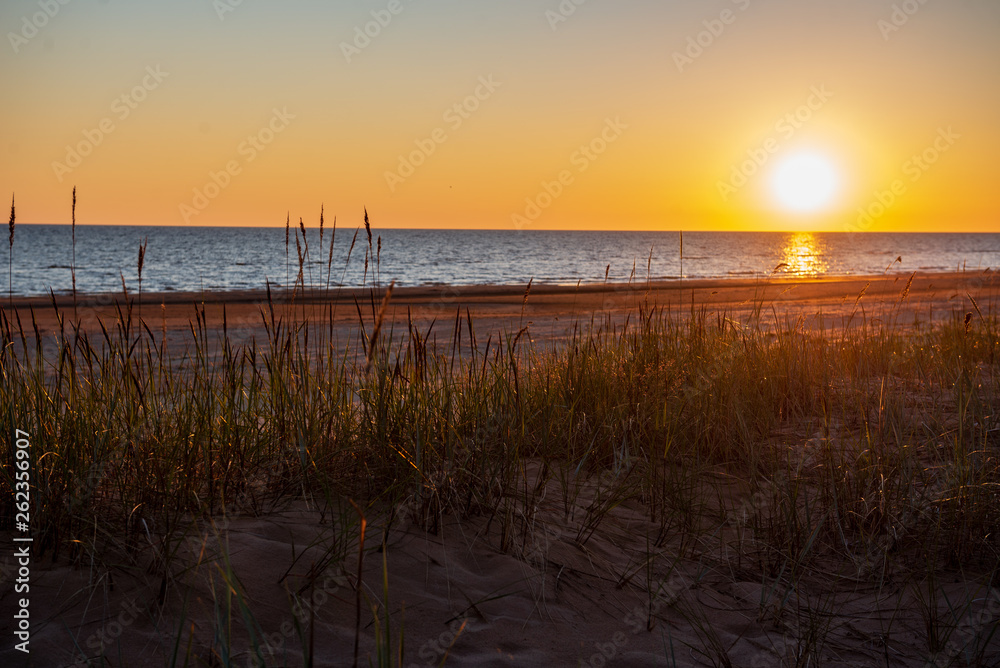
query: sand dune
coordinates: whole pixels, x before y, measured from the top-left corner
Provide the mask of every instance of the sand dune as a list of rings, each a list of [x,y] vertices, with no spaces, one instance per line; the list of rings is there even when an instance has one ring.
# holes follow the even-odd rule
[[[605,508],[602,495],[609,477],[628,475],[624,471],[567,472],[569,483],[547,478],[537,486],[540,462],[529,460],[523,473],[523,500],[490,508],[466,507],[462,499],[443,494],[430,506],[411,498],[394,508],[369,508],[364,567],[360,646],[361,666],[377,659],[376,637],[388,638],[407,666],[627,666],[780,665],[926,666],[920,582],[868,578],[883,563],[860,552],[854,564],[839,563],[797,574],[795,587],[779,586],[782,564],[760,565],[770,557],[742,514],[720,509],[720,494],[728,494],[752,514],[762,504],[722,468],[710,473],[719,481],[696,515],[709,526],[687,527],[663,519],[633,497]],[[326,500],[305,489],[305,499],[238,505],[210,520],[196,519],[181,533],[145,524],[134,526],[102,564],[86,558],[36,564],[32,595],[35,624],[33,666],[70,665],[82,655],[105,655],[112,665],[161,665],[171,657],[178,635],[195,647],[231,646],[234,665],[255,665],[255,653],[268,665],[300,665],[311,646],[316,666],[352,665],[355,638],[356,572],[356,515],[343,499]],[[524,288],[400,289],[393,294],[386,329],[436,325],[446,341],[457,313],[473,318],[479,331],[528,328],[538,343],[557,342],[598,313],[621,319],[639,304],[668,305],[679,312],[695,308],[743,321],[755,311],[809,328],[842,326],[858,308],[867,320],[894,317],[903,328],[963,314],[995,289],[992,274],[918,275],[902,300],[908,277],[754,282],[691,282],[652,286],[532,287],[526,303]],[[265,294],[144,295],[142,308],[151,328],[182,348],[197,307],[211,330],[263,334],[261,309],[271,317]],[[343,337],[357,336],[358,300],[375,298],[362,292],[330,298],[313,295],[274,305],[276,318],[303,312],[323,319]],[[940,607],[969,600],[968,615],[994,621],[1000,611],[1000,596],[968,579],[939,585]],[[59,329],[51,302],[18,299],[16,308],[24,333],[32,311],[43,337]],[[820,438],[792,430],[772,436],[773,446],[788,449],[807,463]],[[118,317],[106,298],[86,297],[78,307],[85,329]],[[221,644],[214,623],[230,605],[236,620]],[[169,579],[150,576],[164,571],[164,559],[170,559]],[[17,657],[7,649],[0,656],[6,666]],[[371,302],[361,308],[363,322],[373,311]],[[58,307],[68,313],[72,303],[59,297]],[[771,579],[753,575],[772,567]],[[376,632],[375,618],[389,623]],[[802,651],[814,652],[807,665]]]

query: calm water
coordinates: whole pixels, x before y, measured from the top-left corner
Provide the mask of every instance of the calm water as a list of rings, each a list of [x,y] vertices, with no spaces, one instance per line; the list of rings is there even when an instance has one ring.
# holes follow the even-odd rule
[[[375,230],[382,238],[380,277],[384,284],[393,279],[403,286],[438,284],[523,284],[533,278],[536,283],[567,284],[602,282],[609,264],[609,280],[627,281],[634,268],[637,279],[651,279],[672,279],[681,275],[678,232],[619,232],[424,230]],[[286,284],[285,230],[281,228],[199,228],[107,226],[77,226],[77,287],[80,292],[120,291],[122,274],[130,290],[137,289],[136,261],[140,242],[148,237],[142,289],[146,291],[188,291],[263,288],[268,280],[275,287]],[[900,255],[903,261],[892,266],[891,272],[938,271],[1000,267],[1000,234],[696,233],[685,233],[683,271],[686,278],[750,277],[769,274],[778,264],[786,263],[780,272],[790,274],[881,274]],[[18,225],[14,242],[13,292],[23,296],[71,291],[71,238],[69,226]],[[330,285],[360,285],[364,278],[367,238],[362,228],[349,263],[346,256],[355,230],[336,232]],[[317,228],[308,229],[309,256],[305,271],[306,283],[326,286],[330,233],[327,229],[321,250]],[[290,278],[295,279],[298,263],[293,236],[290,246]],[[2,283],[8,289],[5,271]]]

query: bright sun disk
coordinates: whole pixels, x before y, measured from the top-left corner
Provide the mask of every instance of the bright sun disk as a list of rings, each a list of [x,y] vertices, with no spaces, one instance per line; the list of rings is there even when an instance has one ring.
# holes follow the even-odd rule
[[[826,157],[815,153],[797,153],[786,158],[778,165],[772,175],[772,188],[774,195],[783,208],[797,212],[812,212],[823,208],[830,204],[839,187],[839,178],[833,165]]]

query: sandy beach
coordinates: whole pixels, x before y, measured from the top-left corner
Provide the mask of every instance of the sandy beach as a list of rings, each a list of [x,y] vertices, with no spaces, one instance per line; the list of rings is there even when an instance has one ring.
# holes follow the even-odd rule
[[[732,571],[736,555],[718,554],[698,559],[685,558],[680,540],[670,537],[656,547],[646,541],[660,529],[637,503],[618,507],[592,536],[581,539],[576,525],[597,487],[583,490],[573,514],[565,514],[554,487],[524,527],[525,542],[512,550],[488,517],[457,523],[446,518],[435,533],[414,525],[402,507],[398,525],[385,535],[385,558],[394,649],[405,637],[404,666],[712,666],[712,647],[722,647],[734,666],[760,668],[792,665],[804,647],[801,612],[822,616],[824,666],[877,666],[872,656],[889,656],[891,666],[924,666],[912,657],[912,649],[920,646],[923,621],[912,582],[876,587],[862,575],[832,583],[833,573],[809,572],[806,586],[793,591],[757,580],[750,571]],[[254,664],[251,635],[239,630],[234,645],[245,648],[232,657],[235,665],[289,665],[303,661],[303,638],[314,632],[314,666],[352,666],[355,612],[354,587],[356,557],[315,576],[310,570],[327,561],[338,540],[330,509],[314,502],[268,508],[260,515],[218,519],[185,537],[176,556],[187,565],[182,582],[171,582],[167,606],[155,604],[159,584],[141,573],[155,565],[142,558],[128,573],[89,569],[86,564],[37,566],[34,605],[45,611],[33,640],[40,665],[65,665],[71,653],[67,639],[74,636],[88,656],[101,651],[130,665],[153,665],[169,653],[181,616],[206,641],[217,612],[212,590],[227,580],[221,569],[231,568],[259,624],[262,663]],[[366,600],[384,601],[382,548],[368,554],[364,576]],[[946,587],[950,600],[980,599],[976,610],[993,611],[1000,603],[972,582],[951,582]],[[361,666],[377,653],[372,613],[366,601],[362,619]],[[745,526],[734,516],[722,526],[724,542],[735,551],[750,545]],[[309,628],[310,611],[315,613],[314,629]]]
[[[714,665],[725,654],[735,666],[794,666],[805,646],[803,624],[812,619],[825,638],[818,649],[828,666],[870,666],[875,656],[894,666],[923,665],[907,647],[918,643],[922,621],[914,582],[873,585],[866,574],[877,564],[858,563],[852,577],[839,568],[804,572],[791,590],[738,565],[756,540],[740,513],[718,507],[719,523],[711,532],[719,547],[709,552],[692,551],[685,533],[670,529],[636,498],[623,497],[593,527],[587,523],[605,492],[606,472],[579,478],[569,499],[565,482],[541,473],[542,460],[526,459],[517,487],[534,505],[503,509],[516,514],[499,522],[495,511],[462,518],[461,499],[435,491],[436,506],[411,495],[389,507],[372,505],[363,574],[361,661],[367,664],[387,638],[384,626],[376,633],[378,614],[390,614],[389,641],[405,666],[687,666]],[[130,528],[128,562],[107,563],[49,558],[36,564],[31,596],[38,616],[33,637],[37,665],[70,665],[78,655],[114,657],[112,664],[143,665],[162,662],[182,624],[204,641],[218,615],[220,584],[232,590],[227,605],[247,606],[255,622],[232,633],[233,665],[296,665],[311,650],[316,666],[351,666],[355,635],[357,555],[344,542],[344,532],[355,521],[344,501],[304,488],[297,493],[232,504],[228,512],[197,519],[182,534],[168,537],[152,521]],[[992,302],[993,274],[917,274],[908,287],[909,276],[755,281],[689,281],[665,284],[563,287],[525,286],[396,289],[387,308],[385,330],[438,327],[443,341],[449,338],[455,319],[471,318],[479,332],[526,331],[537,344],[559,343],[595,318],[621,322],[649,305],[747,323],[759,313],[764,326],[792,326],[817,334],[854,322],[879,327],[882,317],[905,330],[956,317]],[[357,336],[359,318],[369,330],[383,290],[297,295],[293,300],[259,293],[142,295],[142,318],[180,352],[191,335],[192,322],[202,317],[209,332],[265,337],[262,317],[309,319],[348,339]],[[823,442],[841,437],[813,425],[789,425],[767,436],[759,446],[779,448],[809,462]],[[116,295],[79,297],[76,310],[82,329],[93,335],[117,320]],[[27,336],[32,316],[43,339],[54,338],[60,325],[51,299],[16,299],[15,311]],[[699,501],[710,515],[722,492],[746,503],[761,504],[724,466],[705,471],[714,490]],[[946,587],[955,600],[973,600],[987,615],[1000,601],[973,581],[957,579]],[[153,577],[169,552],[174,576]],[[73,314],[72,298],[54,300],[63,318]],[[5,579],[13,577],[13,560],[3,563]],[[213,654],[201,654],[206,665],[215,665]]]
[[[616,323],[641,304],[670,309],[681,314],[693,307],[740,317],[759,311],[761,323],[797,321],[806,329],[835,328],[864,319],[888,317],[890,310],[899,325],[937,322],[973,310],[969,295],[983,300],[1000,286],[996,272],[915,273],[903,299],[910,274],[857,277],[788,278],[672,281],[668,282],[569,286],[532,285],[526,297],[526,286],[395,287],[386,312],[385,330],[405,331],[408,320],[426,328],[433,322],[440,338],[449,334],[456,316],[472,318],[480,332],[517,331],[527,325],[534,340],[563,340],[592,317],[610,316]],[[222,331],[224,319],[228,330],[262,338],[264,318],[297,316],[332,327],[342,338],[355,335],[360,321],[370,326],[386,287],[373,289],[282,291],[248,291],[189,293],[128,294],[136,316],[141,305],[143,319],[154,332],[186,333],[199,312],[210,331]],[[74,298],[60,294],[54,298],[13,298],[13,310],[26,324],[33,314],[41,335],[59,332],[57,309],[63,317],[74,321]],[[123,293],[77,296],[76,315],[86,332],[99,332],[99,322],[112,323],[118,319],[117,306],[127,302]]]

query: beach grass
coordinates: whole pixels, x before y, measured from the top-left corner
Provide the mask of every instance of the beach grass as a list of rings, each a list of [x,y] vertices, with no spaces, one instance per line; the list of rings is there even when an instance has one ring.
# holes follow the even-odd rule
[[[36,555],[101,572],[139,574],[152,584],[152,607],[161,610],[184,598],[192,562],[183,549],[204,523],[242,515],[260,516],[288,501],[303,499],[334,522],[326,559],[310,565],[309,582],[330,571],[345,581],[361,616],[353,626],[376,665],[404,665],[417,645],[406,638],[406,612],[389,607],[388,534],[407,525],[437,536],[447,522],[478,522],[496,550],[544,568],[551,541],[541,540],[540,506],[556,498],[563,517],[560,539],[584,547],[612,525],[623,508],[640,508],[648,521],[633,560],[613,575],[622,587],[642,583],[648,600],[642,623],[652,630],[668,609],[686,624],[687,634],[664,645],[667,659],[681,650],[704,665],[739,665],[705,609],[688,596],[693,587],[722,580],[761,583],[755,625],[781,627],[781,644],[760,649],[781,665],[826,665],[830,656],[852,653],[879,665],[995,666],[999,653],[994,604],[1000,560],[1000,436],[998,358],[1000,328],[988,293],[944,324],[915,327],[899,323],[907,288],[830,331],[766,317],[774,304],[763,297],[741,314],[652,302],[638,285],[622,289],[633,304],[624,319],[599,312],[582,316],[568,342],[533,341],[529,325],[487,333],[457,307],[445,341],[437,341],[416,321],[400,333],[384,318],[394,286],[383,287],[366,214],[372,283],[367,304],[357,303],[357,338],[344,342],[333,337],[332,310],[272,301],[260,308],[257,334],[247,337],[209,328],[203,313],[191,322],[185,347],[173,346],[124,287],[115,318],[90,332],[62,311],[56,348],[44,348],[37,326],[8,307],[0,313],[3,427],[32,433],[32,503]],[[220,536],[210,630],[173,609],[172,665],[246,665],[248,655],[270,665],[313,664],[315,638],[308,619],[297,615],[294,653],[265,659],[266,613],[254,610]],[[840,594],[860,589],[893,591],[894,618],[919,615],[922,629],[914,645],[909,624],[886,627],[878,644],[865,645],[846,632]],[[0,483],[3,528],[13,528],[13,454],[8,449]],[[702,575],[682,587],[667,586],[680,563],[697,564]],[[306,229],[301,226],[296,286],[305,288]],[[384,575],[382,590],[366,588],[362,575],[366,561]],[[956,601],[944,581],[958,578],[979,593]]]

